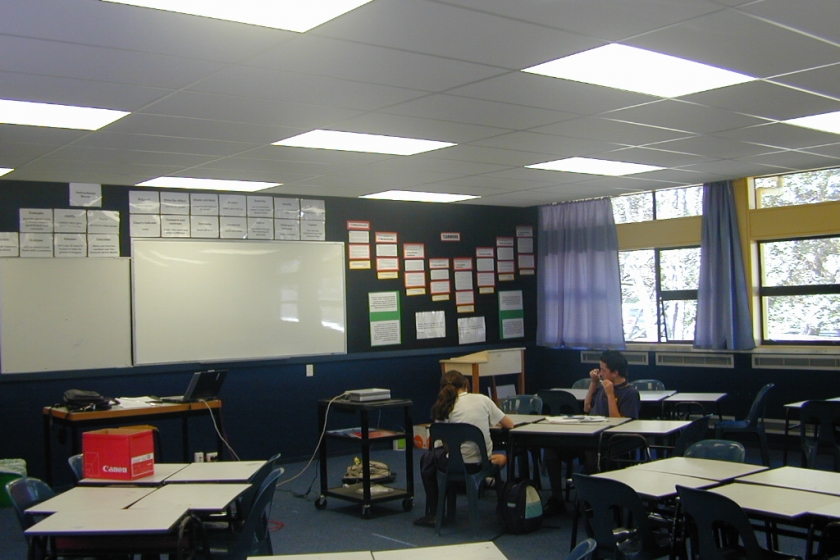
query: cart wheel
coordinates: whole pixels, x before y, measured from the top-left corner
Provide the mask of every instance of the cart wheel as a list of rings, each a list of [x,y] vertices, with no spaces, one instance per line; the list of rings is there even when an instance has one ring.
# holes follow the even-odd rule
[[[317,510],[321,510],[325,509],[327,505],[327,501],[325,496],[319,496],[314,503],[315,507]]]
[[[364,519],[370,519],[371,517],[371,512],[370,505],[363,505],[362,508],[361,517]]]
[[[405,498],[402,502],[402,504],[403,510],[407,512],[412,510],[413,506],[413,498]]]

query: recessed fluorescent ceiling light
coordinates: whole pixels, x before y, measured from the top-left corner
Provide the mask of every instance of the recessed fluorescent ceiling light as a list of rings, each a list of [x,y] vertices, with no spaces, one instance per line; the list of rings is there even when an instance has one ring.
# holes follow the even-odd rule
[[[11,172],[15,170],[14,169],[8,168],[0,168],[0,176],[2,176]]]
[[[274,143],[272,144],[281,146],[311,148],[399,155],[411,155],[456,145],[452,143],[368,134],[326,130],[315,130]]]
[[[619,176],[652,171],[663,169],[663,167],[632,163],[579,157],[564,159],[526,166],[528,168],[598,175],[615,176]]]
[[[782,121],[787,124],[813,129],[836,134],[840,134],[840,111],[823,114],[808,116]]]
[[[253,192],[283,184],[281,183],[273,183],[250,181],[227,180],[175,177],[159,177],[137,184],[138,186],[190,189],[235,191],[246,192]]]
[[[380,199],[404,201],[435,202],[447,203],[480,198],[478,196],[454,194],[442,193],[433,193],[396,190],[392,190],[379,193],[375,193],[361,196],[360,198]]]
[[[104,1],[200,16],[298,32],[304,32],[367,3],[372,0],[183,0],[102,0]]]
[[[675,97],[752,81],[753,77],[672,56],[618,44],[611,44],[594,49],[524,69],[526,72],[663,97]]]
[[[129,114],[130,113],[114,110],[20,101],[6,100],[0,100],[0,123],[5,124],[37,126],[72,129],[97,130]]]

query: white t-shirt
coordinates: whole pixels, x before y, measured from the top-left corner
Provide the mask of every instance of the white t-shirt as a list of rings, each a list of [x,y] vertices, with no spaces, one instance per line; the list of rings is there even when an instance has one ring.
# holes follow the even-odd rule
[[[492,453],[493,448],[490,433],[490,427],[499,423],[506,416],[491,399],[483,394],[473,393],[460,393],[453,409],[446,421],[454,423],[467,423],[478,427],[484,435],[488,456]],[[476,444],[467,443],[462,446],[462,454],[465,463],[481,463],[481,458]]]

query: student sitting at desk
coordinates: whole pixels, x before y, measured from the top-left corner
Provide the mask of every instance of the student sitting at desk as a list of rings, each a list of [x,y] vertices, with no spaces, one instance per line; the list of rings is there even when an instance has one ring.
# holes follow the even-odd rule
[[[505,428],[513,428],[515,423],[486,395],[470,392],[469,381],[459,372],[451,370],[443,374],[440,381],[440,390],[437,400],[431,409],[434,422],[468,423],[478,427],[484,435],[487,451],[491,462],[502,467],[506,464],[507,458],[503,452],[493,452],[490,427],[498,424]],[[435,447],[425,453],[420,462],[421,476],[426,496],[425,516],[414,521],[414,525],[434,527],[439,497],[439,489],[437,483],[437,469],[445,470],[447,466],[447,451],[442,447]],[[473,449],[467,450],[465,442],[462,450],[465,463],[476,463],[476,473],[480,467],[479,451],[475,444],[470,444]]]
[[[600,368],[589,371],[590,383],[583,405],[584,412],[594,416],[619,417],[638,419],[641,405],[640,396],[636,388],[632,387],[627,378],[628,361],[619,351],[607,350],[600,355]],[[563,511],[562,488],[562,469],[564,457],[562,452],[555,448],[545,448],[544,458],[551,488],[551,496],[546,507],[546,512]],[[589,449],[584,452],[586,473],[593,473],[598,471],[596,450]]]

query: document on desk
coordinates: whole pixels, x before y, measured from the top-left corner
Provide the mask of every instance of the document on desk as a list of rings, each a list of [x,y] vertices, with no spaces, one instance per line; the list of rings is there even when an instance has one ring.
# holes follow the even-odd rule
[[[607,417],[601,416],[577,415],[571,416],[547,416],[544,420],[549,423],[556,424],[570,424],[593,423],[602,423],[607,421]]]
[[[133,408],[142,408],[154,406],[161,404],[157,399],[149,396],[144,396],[140,397],[120,397],[116,399],[119,403],[120,407],[124,409]]]

